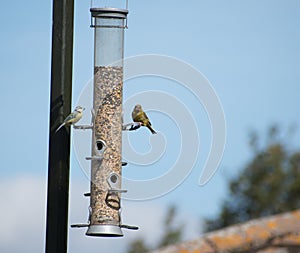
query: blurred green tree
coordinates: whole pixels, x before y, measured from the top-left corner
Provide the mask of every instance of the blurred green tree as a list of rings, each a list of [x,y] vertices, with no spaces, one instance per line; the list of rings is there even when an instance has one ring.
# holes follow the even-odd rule
[[[160,241],[157,248],[160,248],[169,245],[173,244],[180,241],[181,240],[184,227],[184,225],[182,225],[174,226],[174,225],[176,218],[176,214],[177,210],[175,206],[171,206],[169,209],[165,218],[164,225],[165,232],[163,236],[160,239]]]
[[[240,171],[240,173],[229,182],[229,191],[230,195],[228,199],[224,201],[220,212],[216,218],[212,219],[205,219],[206,226],[205,230],[210,231],[222,228],[234,224],[260,217],[300,208],[300,200],[299,196],[300,188],[300,152],[290,152],[284,141],[279,138],[279,131],[277,126],[273,126],[268,130],[267,143],[263,148],[259,148],[259,137],[255,132],[250,134],[250,146],[253,152],[253,156],[249,163]]]
[[[128,249],[127,253],[145,253],[155,249],[159,248],[176,243],[181,241],[184,228],[184,224],[180,224],[174,225],[176,221],[177,208],[174,206],[170,206],[166,214],[164,221],[164,232],[156,246],[154,245],[148,246],[143,238],[139,238],[131,242]]]
[[[128,250],[128,253],[146,253],[150,250],[149,249],[144,240],[145,239],[139,238],[131,242]]]

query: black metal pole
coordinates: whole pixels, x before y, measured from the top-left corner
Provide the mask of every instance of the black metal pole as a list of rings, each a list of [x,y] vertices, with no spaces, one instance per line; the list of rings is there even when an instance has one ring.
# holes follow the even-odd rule
[[[73,45],[73,30],[74,8],[74,0],[53,0],[52,48],[51,77],[50,119],[49,140],[48,175],[47,210],[46,239],[45,253],[67,253],[68,223],[69,182],[70,149],[70,131],[66,128],[62,128],[59,132],[55,133],[57,127],[71,111],[72,77]]]

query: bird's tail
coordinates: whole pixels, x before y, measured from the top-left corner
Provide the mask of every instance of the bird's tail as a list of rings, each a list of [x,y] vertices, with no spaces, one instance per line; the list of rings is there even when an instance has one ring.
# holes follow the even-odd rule
[[[57,133],[65,124],[66,123],[62,123],[56,130],[55,133]]]
[[[157,134],[157,132],[150,126],[152,125],[147,125],[148,129],[150,130],[152,134]]]

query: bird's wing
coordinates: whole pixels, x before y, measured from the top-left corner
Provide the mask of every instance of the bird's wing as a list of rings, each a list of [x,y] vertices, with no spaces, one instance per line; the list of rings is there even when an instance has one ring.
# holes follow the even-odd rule
[[[149,119],[146,113],[144,111],[142,112],[144,117],[149,120]]]
[[[143,114],[143,118],[144,116],[146,120],[147,118],[148,123],[147,124],[151,126],[152,125],[146,113],[144,111]]]
[[[76,116],[76,112],[72,112],[74,113],[69,114],[64,121],[66,123],[75,118]]]

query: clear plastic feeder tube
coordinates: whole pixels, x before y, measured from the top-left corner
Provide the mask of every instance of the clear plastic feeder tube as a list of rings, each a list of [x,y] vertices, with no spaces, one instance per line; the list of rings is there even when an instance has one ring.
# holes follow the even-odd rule
[[[86,235],[103,236],[123,236],[122,232],[120,228],[120,191],[117,189],[112,189],[110,182],[116,183],[121,187],[121,176],[122,162],[121,158],[122,150],[122,102],[123,80],[123,64],[124,32],[127,10],[111,8],[91,8],[92,22],[92,27],[94,27],[94,88],[93,101],[94,121],[92,147],[91,180],[91,193],[90,206],[91,208],[90,225]]]

